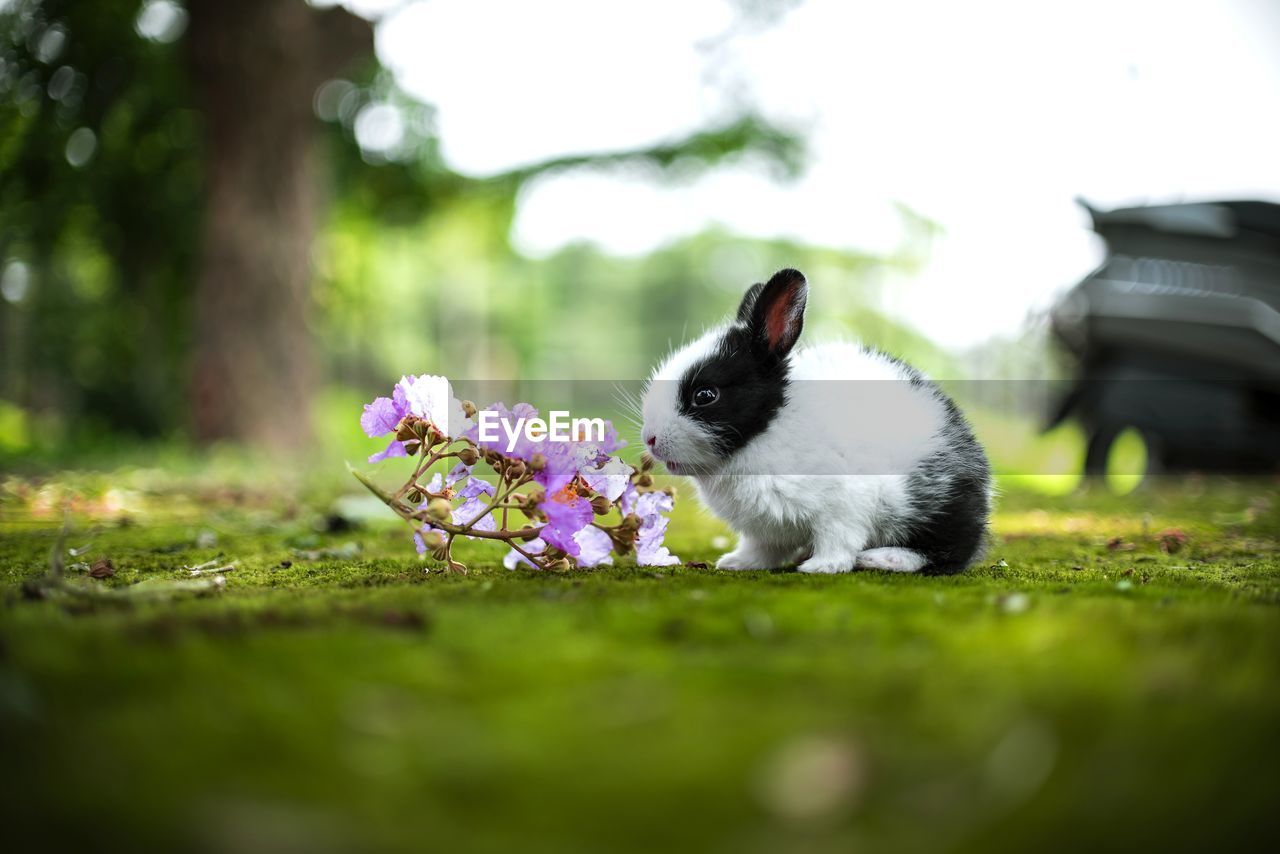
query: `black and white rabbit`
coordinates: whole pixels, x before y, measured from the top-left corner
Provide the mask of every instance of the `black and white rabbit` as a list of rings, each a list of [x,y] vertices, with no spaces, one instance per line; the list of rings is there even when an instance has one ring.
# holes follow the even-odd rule
[[[738,533],[738,546],[717,561],[721,569],[766,569],[796,563],[801,572],[840,573],[863,567],[904,572],[956,573],[980,557],[985,543],[992,491],[988,459],[955,402],[915,369],[882,353],[849,343],[828,343],[795,347],[803,326],[808,286],[800,271],[785,269],[748,290],[734,319],[672,354],[652,374],[643,403],[643,440],[670,472],[695,478],[702,501]]]

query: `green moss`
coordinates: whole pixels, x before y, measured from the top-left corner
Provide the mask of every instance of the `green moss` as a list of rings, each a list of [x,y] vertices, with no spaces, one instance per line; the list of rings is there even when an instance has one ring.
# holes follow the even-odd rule
[[[292,850],[396,848],[514,851],[679,850],[1024,850],[1035,844],[1200,848],[1244,841],[1272,828],[1275,722],[1280,711],[1280,528],[1274,484],[1184,481],[1128,495],[1004,496],[989,557],[970,573],[945,579],[862,572],[838,577],[632,566],[559,574],[501,570],[493,546],[466,544],[467,576],[424,571],[401,528],[376,522],[336,534],[317,530],[329,494],[305,506],[210,484],[112,486],[110,476],[68,475],[52,483],[9,482],[1,508],[0,581],[8,601],[0,615],[0,719],[9,835],[100,847],[104,835],[127,835],[139,847]],[[45,574],[67,495],[77,495],[68,544],[112,559],[117,575],[97,582],[69,567],[70,583],[117,591],[189,578],[183,565],[239,560],[217,595],[24,598],[22,585]],[[688,561],[715,561],[712,538],[727,533],[684,499],[672,524],[672,549]],[[1188,540],[1175,554],[1162,550],[1160,533],[1176,527]]]

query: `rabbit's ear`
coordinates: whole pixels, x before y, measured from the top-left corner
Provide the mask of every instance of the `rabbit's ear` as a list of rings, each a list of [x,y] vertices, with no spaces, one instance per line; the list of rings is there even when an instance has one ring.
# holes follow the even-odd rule
[[[788,354],[801,334],[807,298],[807,283],[803,274],[793,269],[784,269],[776,273],[766,284],[753,286],[746,296],[739,310],[739,317],[749,312],[748,327],[752,335],[754,345],[761,354],[780,359]]]
[[[736,318],[739,322],[746,323],[750,323],[752,312],[759,295],[765,286],[765,283],[760,282],[751,286],[744,296],[738,308]]]

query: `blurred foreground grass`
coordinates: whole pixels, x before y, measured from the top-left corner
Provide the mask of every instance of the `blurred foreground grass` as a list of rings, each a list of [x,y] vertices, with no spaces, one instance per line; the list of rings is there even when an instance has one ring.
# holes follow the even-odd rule
[[[1275,483],[1176,480],[1126,495],[1003,496],[990,557],[968,575],[939,579],[864,572],[834,578],[679,567],[648,571],[631,565],[555,575],[500,569],[500,550],[476,544],[464,553],[470,575],[424,574],[402,527],[383,523],[345,482],[272,493],[266,471],[242,482],[146,471],[7,480],[0,503],[0,709],[6,837],[29,844],[208,850],[763,851],[936,850],[1019,851],[1034,847],[1219,849],[1273,838],[1280,687],[1280,491]],[[117,574],[101,581],[69,568],[73,583],[122,592],[141,582],[162,587],[152,597],[29,599],[22,586],[43,574],[69,502],[71,563],[109,556]],[[687,561],[713,563],[724,529],[701,513],[685,487],[668,542]],[[183,565],[239,560],[221,592],[202,597],[164,596],[162,582],[187,578]]]

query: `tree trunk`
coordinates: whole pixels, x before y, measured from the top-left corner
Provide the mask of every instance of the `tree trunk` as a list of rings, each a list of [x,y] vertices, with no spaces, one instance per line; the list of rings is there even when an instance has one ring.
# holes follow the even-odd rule
[[[310,402],[319,375],[309,331],[311,252],[323,196],[312,105],[315,88],[355,58],[373,52],[370,24],[339,9],[316,10],[301,0],[191,0],[188,40],[193,83],[205,123],[206,198],[196,299],[192,431],[199,441],[232,440],[275,447],[297,447],[310,437]]]

